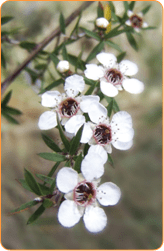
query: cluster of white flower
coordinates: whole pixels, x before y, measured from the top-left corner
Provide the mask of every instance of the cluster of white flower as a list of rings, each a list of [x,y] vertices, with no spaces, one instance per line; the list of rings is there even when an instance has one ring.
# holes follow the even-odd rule
[[[83,158],[81,165],[81,173],[79,173],[71,167],[67,166],[61,168],[57,174],[56,181],[57,187],[60,192],[64,193],[64,200],[59,207],[58,216],[59,222],[65,227],[71,227],[78,223],[82,215],[86,229],[91,232],[99,232],[103,230],[107,223],[107,217],[104,211],[100,206],[116,205],[119,201],[121,196],[121,192],[118,186],[111,182],[107,182],[99,186],[100,179],[104,173],[104,166],[108,158],[108,154],[112,152],[112,146],[120,150],[127,150],[132,146],[134,133],[131,116],[125,111],[119,111],[109,118],[107,108],[100,103],[100,97],[97,95],[81,95],[85,87],[85,82],[83,77],[75,74],[65,78],[64,91],[62,94],[57,91],[48,91],[41,95],[41,104],[45,107],[49,107],[51,111],[46,111],[40,116],[38,125],[41,130],[46,130],[51,129],[57,126],[57,114],[61,123],[65,129],[65,133],[68,138],[74,137],[81,126],[83,125],[83,129],[80,142],[83,144],[89,143],[90,147],[87,154]],[[130,77],[136,74],[138,70],[137,65],[128,60],[124,60],[118,64],[116,58],[113,54],[101,52],[96,57],[103,66],[92,64],[87,64],[84,73],[88,79],[96,80],[100,80],[100,89],[104,95],[111,97],[117,96],[118,92],[124,89],[129,92],[134,94],[141,93],[144,88],[144,84],[138,80]],[[58,66],[58,70],[65,69],[65,66],[70,66],[63,60]],[[86,121],[86,113],[88,118]]]

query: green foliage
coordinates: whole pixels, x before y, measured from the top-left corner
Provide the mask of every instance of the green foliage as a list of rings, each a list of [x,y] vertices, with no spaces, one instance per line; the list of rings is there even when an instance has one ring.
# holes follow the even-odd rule
[[[92,59],[96,57],[97,54],[101,52],[104,47],[104,42],[102,41],[97,45],[96,45],[87,58],[86,61],[87,62],[91,61]]]
[[[37,177],[41,180],[48,184],[52,185],[54,181],[54,179],[45,175],[40,174],[36,174]]]
[[[10,100],[11,99],[12,91],[13,90],[10,90],[3,99],[1,105],[1,107],[5,107]]]
[[[76,56],[69,54],[68,55],[68,60],[71,64],[75,66],[75,68],[81,69],[83,72],[85,68],[85,62],[82,60],[81,60],[80,56],[78,59]]]
[[[129,7],[129,5],[127,1],[123,1],[124,6],[126,13],[128,11]]]
[[[60,85],[60,84],[64,84],[64,80],[60,78],[61,79],[56,80],[47,86],[46,88],[42,89],[42,91],[38,94],[43,94],[43,93],[52,89]]]
[[[123,60],[126,55],[126,52],[123,52],[117,56],[117,62],[119,63]]]
[[[148,5],[148,6],[141,10],[141,11],[144,15],[148,12],[151,7],[151,5]]]
[[[131,1],[129,5],[129,10],[131,10],[132,11],[134,7],[136,2],[135,1]]]
[[[56,146],[56,144],[52,139],[47,136],[43,134],[42,133],[42,138],[47,146],[51,149],[56,152],[62,152],[62,151],[58,146],[57,144]]]
[[[32,176],[31,172],[25,169],[24,168],[24,172],[25,180],[28,185],[33,192],[38,195],[43,195],[41,190],[33,175]]]
[[[88,150],[90,146],[89,144],[85,144],[84,149],[84,157],[88,152]]]
[[[11,211],[10,214],[16,213],[17,212],[21,212],[25,210],[38,204],[40,202],[33,200],[31,201],[21,205],[20,207]]]
[[[120,109],[115,99],[113,99],[113,110],[115,113],[120,111]]]
[[[110,118],[113,108],[113,98],[111,98],[109,99],[108,97],[108,106],[106,107],[108,112],[108,117]]]
[[[73,139],[71,141],[70,146],[70,150],[69,151],[71,155],[74,155],[76,152],[79,146],[80,141],[83,129],[83,125],[82,125],[76,134],[75,138],[74,136]]]
[[[72,31],[70,35],[70,37],[75,33],[77,36],[79,28],[79,24],[82,14],[82,12],[80,12],[77,22],[75,25],[75,26]]]
[[[38,219],[43,213],[45,210],[45,208],[42,204],[34,213],[34,215],[33,213],[29,219],[28,218],[27,225],[32,223]]]
[[[81,163],[83,159],[82,154],[81,152],[80,156],[79,154],[75,162],[74,168],[79,174],[81,171]]]
[[[52,177],[52,176],[56,170],[60,163],[61,162],[57,162],[52,168],[49,173],[48,176],[48,177]]]
[[[50,57],[53,62],[55,66],[56,67],[59,62],[59,60],[55,53],[52,53],[51,52]]]
[[[98,81],[96,81],[86,78],[84,75],[83,79],[84,77],[85,84],[93,86],[94,85],[95,86],[97,82]]]
[[[60,28],[62,33],[65,34],[65,22],[63,14],[61,12],[59,21],[60,25]]]
[[[42,158],[52,161],[57,162],[61,162],[66,160],[66,157],[63,155],[58,154],[56,153],[52,153],[46,152],[44,153],[39,153],[38,155]]]
[[[113,160],[110,154],[108,154],[108,161],[113,167],[114,164]]]
[[[58,116],[57,114],[58,127],[61,139],[64,145],[68,152],[70,148],[70,143],[69,142],[64,134],[62,127],[59,120]]]
[[[122,52],[122,50],[118,45],[111,41],[107,40],[106,39],[105,44],[106,44],[110,47],[111,47],[119,51],[120,52]]]
[[[104,17],[104,9],[102,4],[100,3],[102,2],[98,2],[97,13],[97,17]]]
[[[93,85],[86,91],[85,95],[91,95],[95,88],[98,83],[99,82],[95,82],[94,85]]]
[[[134,49],[137,51],[138,51],[138,47],[137,43],[132,34],[133,33],[127,32],[126,31],[126,35],[129,43],[132,47]]]
[[[13,19],[15,17],[9,16],[3,16],[5,17],[1,17],[1,25],[3,25],[7,23]]]
[[[45,198],[47,199],[44,199],[43,204],[42,204],[45,209],[48,208],[49,208],[53,206],[53,202],[49,199]]]
[[[56,185],[56,181],[55,178],[51,185],[50,190],[50,194],[52,194]]]
[[[95,39],[99,41],[101,40],[99,36],[98,37],[97,33],[94,32],[81,27],[81,28],[85,33],[86,35]]]
[[[33,42],[23,41],[24,42],[20,42],[19,46],[24,49],[25,49],[30,52],[35,49],[35,48],[37,45],[37,44]]]
[[[69,61],[67,52],[66,48],[65,43],[63,43],[62,50],[63,59],[68,61],[68,59]]]
[[[115,113],[119,111],[120,111],[119,107],[115,99],[114,98],[105,96],[105,98],[107,101],[109,105],[107,106],[110,106],[106,108],[110,110],[108,112],[110,115],[112,111],[111,110],[111,105],[112,107],[112,108]]]

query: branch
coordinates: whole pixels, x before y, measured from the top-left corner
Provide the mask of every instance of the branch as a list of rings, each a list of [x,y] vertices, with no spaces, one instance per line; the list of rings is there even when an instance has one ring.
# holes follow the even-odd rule
[[[57,27],[52,33],[36,46],[36,47],[33,51],[21,65],[8,77],[2,82],[1,87],[1,94],[3,94],[7,88],[12,82],[21,72],[38,53],[47,45],[57,36],[61,34],[61,32],[60,27]],[[80,7],[71,14],[65,21],[65,26],[68,26],[80,13],[83,10],[90,6],[93,2],[94,1],[90,1],[83,3]]]

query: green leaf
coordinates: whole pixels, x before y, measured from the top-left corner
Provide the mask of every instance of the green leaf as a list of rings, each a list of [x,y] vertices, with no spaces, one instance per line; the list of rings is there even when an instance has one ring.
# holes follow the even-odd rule
[[[6,62],[4,54],[2,48],[1,49],[1,63],[4,69],[5,67],[6,69]]]
[[[39,183],[38,184],[41,190],[43,195],[46,195],[50,193],[50,189],[44,185]],[[20,182],[23,187],[24,188],[29,191],[32,192],[33,192],[28,185],[24,179],[19,179],[18,182]]]
[[[65,156],[63,155],[58,154],[56,153],[52,153],[47,152],[43,153],[39,153],[38,155],[43,158],[47,160],[53,161],[56,162],[61,162],[66,160]]]
[[[118,63],[122,61],[124,58],[126,54],[126,52],[123,52],[117,56],[117,61]]]
[[[62,33],[65,34],[65,22],[63,14],[61,12],[59,21],[60,23],[60,28]]]
[[[136,2],[135,1],[131,1],[129,5],[129,10],[131,10],[132,11]]]
[[[108,154],[108,161],[113,167],[114,164],[113,160],[110,154]]]
[[[18,179],[18,182],[21,183],[22,187],[31,192],[33,192],[30,188],[27,183],[24,179]]]
[[[126,35],[129,43],[132,47],[134,49],[137,51],[138,51],[138,46],[136,41],[133,36],[130,32],[126,32]]]
[[[83,70],[85,69],[85,62],[81,60],[80,59],[80,63],[78,62],[78,58],[76,56],[69,54],[68,55],[68,60],[71,64],[80,69]]]
[[[23,113],[21,111],[15,108],[14,108],[7,106],[5,108],[4,106],[4,111],[7,113],[9,113],[13,115],[20,115]]]
[[[80,12],[77,22],[70,35],[70,38],[72,36],[75,31],[76,35],[78,34],[78,30],[79,24],[82,14],[82,12]]]
[[[32,83],[36,83],[35,82],[38,77],[38,73],[37,73],[31,69],[27,67],[23,69],[29,73],[32,80]]]
[[[36,174],[36,178],[37,177],[41,180],[48,184],[52,185],[54,181],[54,178],[49,177],[45,175],[40,174]]]
[[[99,41],[101,40],[99,36],[98,37],[97,33],[94,32],[81,27],[81,28],[85,33],[86,35],[95,39]]]
[[[50,194],[52,194],[56,185],[56,180],[54,179],[53,183],[51,185],[50,190]]]
[[[102,2],[98,2],[97,13],[97,17],[104,17],[104,9],[102,4],[100,3]]]
[[[9,122],[13,124],[17,124],[18,126],[19,122],[18,121],[8,114],[4,112],[6,111],[2,110],[1,109],[1,113]]]
[[[90,145],[89,144],[85,144],[84,149],[84,157],[88,152],[89,147],[90,149]]]
[[[69,61],[68,56],[67,52],[66,47],[64,42],[62,49],[62,53],[63,59],[68,61],[68,59]]]
[[[143,30],[147,30],[156,29],[158,27],[150,26],[145,28],[140,28]]]
[[[74,169],[75,170],[79,173],[81,172],[81,163],[83,159],[82,154],[82,152],[77,158],[75,162]]]
[[[95,82],[95,84],[90,87],[86,92],[85,95],[91,95],[95,88],[98,83],[99,82]]]
[[[45,200],[44,198],[43,205],[44,208],[49,208],[53,206],[54,205],[52,201],[51,200],[46,198]]]
[[[28,185],[33,192],[38,195],[42,195],[42,192],[40,188],[33,175],[28,170],[24,169],[24,172],[25,180]]]
[[[114,42],[107,40],[109,41],[105,41],[105,45],[106,44],[111,47],[112,47],[117,50],[121,52],[122,52],[121,48],[116,44]]]
[[[51,149],[56,152],[62,152],[62,151],[56,144],[52,139],[47,136],[43,134],[42,133],[42,137],[46,145]]]
[[[38,70],[44,70],[47,66],[47,64],[39,64],[35,66],[35,69]]]
[[[100,98],[100,102],[104,97],[104,95],[101,91],[100,89],[97,94]]]
[[[133,31],[133,28],[131,27],[127,27],[124,29],[118,30],[114,29],[110,31],[106,36],[105,34],[105,39],[107,39],[112,38],[121,34],[129,31]]]
[[[120,111],[120,109],[115,99],[113,97],[113,110],[115,113],[119,111]]]
[[[3,16],[5,17],[1,17],[1,25],[3,25],[7,23],[13,19],[15,17],[9,16]]]
[[[110,102],[108,98],[108,106],[106,107],[108,112],[108,117],[110,117],[113,109],[113,98],[111,98]]]
[[[94,85],[98,82],[87,78],[85,76],[83,77],[86,84],[89,85],[93,86]]]
[[[110,7],[112,12],[115,13],[115,9],[114,5],[112,1],[109,1],[108,3]]]
[[[144,15],[148,12],[151,7],[151,5],[149,5],[142,10],[141,11]]]
[[[53,177],[52,176],[56,170],[60,163],[61,162],[57,162],[52,168],[47,176],[49,177]]]
[[[74,136],[73,139],[71,141],[70,148],[70,152],[69,150],[70,154],[70,155],[74,155],[76,152],[79,146],[80,141],[83,129],[83,125],[82,125],[76,134],[75,138]]]
[[[33,200],[31,201],[21,205],[19,208],[15,209],[10,212],[12,214],[16,212],[20,212],[33,206],[34,206],[40,202],[36,201]]]
[[[123,1],[124,6],[126,13],[128,11],[129,7],[129,5],[127,1]]]
[[[59,60],[55,54],[56,53],[52,53],[51,55],[50,53],[50,57],[53,62],[55,64],[55,68],[59,62]]]
[[[63,79],[59,79],[55,81],[42,90],[39,94],[43,94],[45,92],[50,90],[55,87],[59,86],[60,84],[64,84],[64,80]]]
[[[20,42],[19,46],[22,48],[27,50],[30,51],[34,50],[37,45],[36,43],[24,41],[22,42]]]
[[[36,220],[42,215],[45,210],[45,208],[42,204],[34,213],[34,215],[33,213],[29,219],[28,218],[27,224],[31,224],[32,223]]]
[[[10,101],[12,93],[12,90],[10,90],[5,96],[2,101],[1,106],[4,107],[5,107],[8,102]]]
[[[62,127],[59,120],[58,115],[57,116],[58,127],[61,139],[64,145],[67,150],[68,152],[70,148],[70,142],[69,142],[64,134]]]
[[[102,41],[97,45],[96,45],[89,55],[87,59],[86,58],[86,62],[88,62],[94,58],[96,57],[96,55],[102,51],[104,47],[104,42]]]

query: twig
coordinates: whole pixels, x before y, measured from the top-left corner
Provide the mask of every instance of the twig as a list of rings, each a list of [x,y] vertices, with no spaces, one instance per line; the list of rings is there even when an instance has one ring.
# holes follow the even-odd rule
[[[58,27],[47,37],[41,42],[37,45],[37,46],[27,58],[13,73],[2,82],[1,87],[1,93],[3,94],[7,88],[12,82],[21,72],[38,53],[48,44],[57,36],[62,33],[61,32],[60,27]],[[83,3],[80,7],[71,14],[65,21],[65,26],[68,26],[80,13],[80,12],[88,7],[93,3],[92,1],[88,1],[88,2]]]

